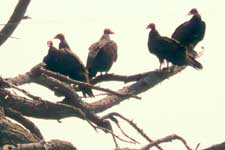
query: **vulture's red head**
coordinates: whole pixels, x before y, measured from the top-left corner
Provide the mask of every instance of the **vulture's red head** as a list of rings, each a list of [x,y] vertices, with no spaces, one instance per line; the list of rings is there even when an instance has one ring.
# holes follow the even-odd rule
[[[107,28],[105,29],[104,30],[104,34],[115,34],[111,29]]]
[[[58,34],[53,38],[55,39],[64,40],[65,39],[64,34],[60,33]]]
[[[151,29],[151,30],[155,29],[155,24],[154,23],[150,23],[147,27],[146,29]]]
[[[190,10],[188,14],[189,15],[198,15],[199,14],[197,9],[195,8],[194,8]]]
[[[53,42],[51,41],[47,41],[47,45],[48,47],[52,47],[53,46]]]

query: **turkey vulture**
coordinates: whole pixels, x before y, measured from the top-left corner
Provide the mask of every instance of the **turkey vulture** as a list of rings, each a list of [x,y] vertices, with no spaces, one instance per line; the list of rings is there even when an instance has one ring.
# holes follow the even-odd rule
[[[115,33],[110,30],[112,29],[104,29],[104,32],[99,41],[94,43],[89,47],[89,51],[87,60],[87,64],[86,66],[88,70],[90,79],[95,76],[96,76],[97,72],[108,72],[112,65],[117,59],[117,45],[114,41],[110,39],[110,34],[114,34]]]
[[[53,38],[55,39],[59,39],[60,41],[59,45],[59,49],[64,48],[68,49],[66,50],[71,50],[70,47],[65,39],[65,38],[64,34],[60,33],[58,34]]]
[[[161,69],[161,65],[163,62],[165,60],[172,63],[173,64],[178,66],[189,65],[195,68],[196,69],[201,69],[203,68],[201,64],[197,61],[194,58],[194,57],[188,55],[187,48],[180,43],[180,42],[170,38],[161,36],[157,30],[156,31],[155,25],[154,23],[151,23],[146,27],[152,30],[149,32],[148,43],[148,48],[150,52],[151,53],[157,56],[160,62],[160,71]]]
[[[54,47],[52,41],[48,41],[48,46],[49,48],[47,56],[44,57],[43,61],[46,65],[46,69],[50,70],[54,72],[60,73],[71,78],[75,80],[86,82],[88,83],[89,82],[88,73],[85,67],[79,57],[74,53],[64,48],[58,49]],[[94,96],[91,89],[89,88],[80,86],[80,88],[85,98],[86,96],[86,94],[91,97],[95,97]]]
[[[206,25],[204,21],[202,21],[201,17],[196,8],[194,8],[190,10],[188,14],[191,15],[193,15],[191,19],[190,20],[185,22],[176,28],[175,32],[172,34],[172,38],[173,38],[179,41],[188,48],[189,51],[192,55],[197,56],[197,52],[193,50],[198,43],[199,42],[204,38],[205,33]]]

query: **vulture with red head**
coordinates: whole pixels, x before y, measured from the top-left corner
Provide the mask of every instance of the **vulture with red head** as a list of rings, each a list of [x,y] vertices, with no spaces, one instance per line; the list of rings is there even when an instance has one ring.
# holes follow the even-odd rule
[[[188,55],[188,53],[187,48],[178,41],[175,40],[167,37],[161,36],[158,31],[157,31],[154,23],[151,23],[146,27],[152,30],[149,32],[148,43],[149,52],[157,56],[160,62],[160,71],[161,69],[161,65],[165,59],[168,62],[170,62],[175,65],[180,66],[190,65],[196,69],[201,69],[203,68],[201,64],[197,61],[192,56]]]
[[[185,22],[176,28],[175,32],[172,34],[172,38],[176,39],[177,40],[183,44],[183,45],[187,47],[191,54],[193,54],[195,57],[197,54],[196,50],[195,52],[194,50],[195,46],[202,40],[203,40],[205,33],[206,25],[204,21],[202,21],[201,17],[196,8],[194,8],[190,10],[188,14],[191,15],[193,15],[191,19],[190,20]]]
[[[89,81],[88,72],[80,59],[76,54],[69,50],[64,48],[58,49],[54,47],[52,41],[48,41],[48,46],[49,48],[47,56],[44,57],[43,61],[46,65],[46,69],[55,72],[68,76],[72,79],[80,81],[89,83]],[[95,97],[94,96],[91,89],[89,88],[80,86],[80,88],[82,92],[84,97],[87,95],[91,97]]]
[[[88,69],[90,79],[96,76],[97,72],[108,72],[112,66],[112,65],[117,59],[117,45],[114,41],[110,39],[110,34],[114,34],[115,33],[110,30],[112,29],[105,29],[99,41],[94,43],[89,47],[89,51],[88,55],[86,68]]]
[[[59,33],[53,38],[56,39],[60,40],[59,47],[59,49],[64,48],[68,49],[66,50],[71,50],[69,45],[66,40],[64,34],[60,33]]]

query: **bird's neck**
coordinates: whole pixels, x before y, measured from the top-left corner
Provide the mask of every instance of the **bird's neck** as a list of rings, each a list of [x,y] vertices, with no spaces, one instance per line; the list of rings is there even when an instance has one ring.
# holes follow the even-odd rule
[[[155,29],[152,29],[149,33],[149,38],[151,39],[152,38],[159,37],[160,36],[159,32]]]
[[[65,39],[61,39],[60,42],[65,43],[67,43]]]
[[[201,22],[201,16],[199,14],[195,14],[197,15],[194,15],[191,19],[192,22]]]
[[[54,46],[50,46],[48,51],[50,52],[54,51],[58,51],[57,50]]]
[[[109,34],[103,34],[101,38],[99,39],[102,40],[110,40],[110,38]]]

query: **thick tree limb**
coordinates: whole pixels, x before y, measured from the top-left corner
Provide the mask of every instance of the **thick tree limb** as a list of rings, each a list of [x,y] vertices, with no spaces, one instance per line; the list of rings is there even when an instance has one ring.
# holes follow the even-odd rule
[[[222,143],[218,144],[217,144],[207,148],[201,150],[225,150],[225,142]]]
[[[32,143],[24,144],[9,145],[5,145],[3,146],[3,150],[77,150],[77,148],[75,147],[70,143],[66,141],[56,140],[52,140],[50,141],[45,143],[45,142]]]
[[[83,119],[84,119],[83,115],[80,112],[80,110],[68,105],[51,103],[52,102],[41,100],[41,99],[33,101],[34,100],[30,100],[24,97],[12,95],[10,92],[0,88],[0,105],[7,108],[8,107],[13,109],[17,111],[26,116],[38,118],[47,119],[54,119],[59,120],[68,117],[77,117]]]
[[[15,85],[0,77],[0,85],[2,85],[2,86],[15,89],[21,92],[32,99],[40,99],[40,97],[36,96],[35,96],[32,94],[31,94],[27,91],[18,87]]]
[[[0,97],[1,101],[0,102],[0,106],[7,108],[11,108],[17,111],[26,116],[45,119],[54,119],[59,120],[68,117],[77,117],[81,119],[85,120],[89,122],[90,121],[96,124],[97,126],[111,130],[111,126],[110,123],[106,120],[102,119],[93,113],[90,109],[83,107],[83,105],[78,105],[77,104],[78,108],[63,104],[57,103],[59,104],[52,103],[48,101],[45,101],[41,99],[35,100],[30,100],[24,97],[12,95],[10,92],[3,89],[0,89]]]
[[[39,140],[43,140],[44,138],[41,133],[39,129],[38,129],[34,123],[24,117],[18,112],[10,108],[5,108],[4,111],[6,116],[18,122],[23,125],[23,126],[31,132],[31,134],[35,135]]]
[[[0,32],[0,46],[7,40],[16,28],[23,18],[27,8],[30,2],[30,0],[19,0],[19,1],[15,9],[8,22],[3,28]]]
[[[41,71],[40,73],[43,73],[48,76],[50,76],[65,82],[68,82],[72,84],[78,85],[82,85],[83,87],[87,87],[97,90],[105,92],[118,96],[122,97],[127,96],[128,96],[139,99],[141,98],[134,95],[130,95],[129,93],[120,93],[112,90],[99,87],[91,85],[91,84],[86,83],[74,80],[71,79],[63,75],[56,73],[53,72],[42,68],[40,68],[40,72]]]
[[[186,68],[184,67],[176,67],[173,72],[163,71],[154,71],[150,73],[144,78],[128,86],[126,86],[118,90],[118,92],[123,93],[129,93],[135,95],[137,95],[141,93],[146,91],[155,86],[166,79],[178,73],[184,69]],[[94,111],[94,112],[98,113],[110,108],[131,97],[127,96],[128,97],[120,97],[113,95],[111,96],[107,96],[104,98],[95,102],[91,103],[90,102],[90,106]]]
[[[108,74],[100,75],[95,77],[94,79],[90,80],[91,85],[92,84],[96,84],[101,82],[112,81],[121,81],[125,83],[131,82],[133,81],[137,81],[145,77],[151,73],[152,71],[149,72],[141,73],[133,75],[128,75],[130,76],[124,75]]]
[[[163,71],[157,71],[159,70],[149,72],[147,73],[143,73],[141,76],[145,77],[141,79],[140,79],[136,82],[128,86],[126,86],[116,92],[123,93],[128,93],[131,95],[136,95],[146,91],[155,86],[159,83],[172,76],[178,73],[184,69],[186,68],[184,67],[176,67],[173,72]],[[56,90],[54,85],[52,86],[48,86],[50,85],[47,81],[42,78],[40,78],[40,74],[37,73],[41,66],[41,64],[35,66],[31,71],[13,78],[8,78],[7,81],[16,85],[19,85],[27,83],[34,82],[45,86],[48,87],[53,90],[58,91]],[[129,95],[121,97],[119,97],[115,95],[111,95],[90,104],[91,109],[95,111],[96,112],[101,112],[109,108],[114,106],[127,99],[131,97]]]
[[[39,138],[38,138],[22,127],[12,122],[5,117],[4,116],[0,116],[0,147],[1,147],[6,144],[11,144],[13,145],[19,143],[25,143],[38,142],[39,140]]]
[[[40,75],[37,70],[44,65],[41,63],[36,65],[31,69],[31,70],[23,74],[21,74],[15,77],[11,78],[4,79],[6,80],[10,83],[14,84],[12,85],[17,85],[17,86],[29,83],[34,82],[34,80],[38,78]]]

